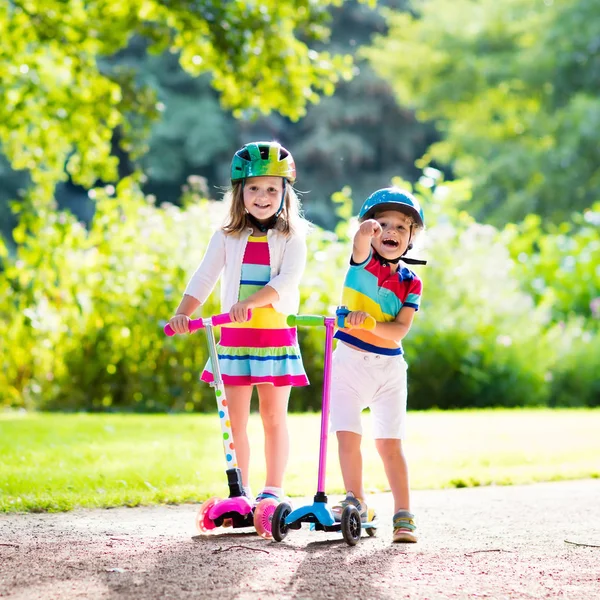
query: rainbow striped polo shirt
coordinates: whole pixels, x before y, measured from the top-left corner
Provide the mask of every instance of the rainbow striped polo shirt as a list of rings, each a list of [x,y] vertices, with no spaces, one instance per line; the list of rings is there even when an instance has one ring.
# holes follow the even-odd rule
[[[396,273],[392,273],[389,265],[383,266],[371,251],[369,258],[361,264],[352,263],[345,278],[342,301],[351,311],[364,311],[371,315],[379,322],[392,322],[404,306],[419,310],[422,290],[422,283],[416,274],[409,269],[401,266]],[[403,351],[401,343],[382,338],[369,331],[360,329],[339,329],[334,337],[367,352],[388,355],[401,355]]]

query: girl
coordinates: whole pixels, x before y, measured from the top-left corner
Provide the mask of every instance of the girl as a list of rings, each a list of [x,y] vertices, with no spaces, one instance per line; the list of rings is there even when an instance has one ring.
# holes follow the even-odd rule
[[[299,306],[299,284],[306,262],[306,223],[300,214],[299,200],[292,187],[296,177],[295,165],[291,154],[277,142],[254,142],[245,145],[234,154],[231,167],[232,188],[224,198],[231,203],[226,225],[213,234],[201,263],[189,282],[176,313],[169,322],[175,333],[188,333],[190,316],[209,296],[222,272],[221,291],[222,310],[229,313],[233,323],[222,327],[218,355],[229,406],[230,419],[246,496],[252,497],[249,484],[250,449],[247,428],[253,386],[257,387],[265,440],[266,483],[256,502],[269,497],[283,499],[282,483],[289,452],[289,441],[286,418],[291,386],[308,386],[298,344],[296,329],[286,326],[286,315],[297,313]],[[210,359],[201,377],[202,381],[213,382]],[[252,318],[248,320],[248,310],[252,308]]]

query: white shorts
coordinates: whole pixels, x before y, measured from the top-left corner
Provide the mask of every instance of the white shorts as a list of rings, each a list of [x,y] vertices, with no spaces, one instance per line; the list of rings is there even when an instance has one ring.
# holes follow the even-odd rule
[[[402,355],[391,356],[369,353],[354,349],[339,341],[337,347],[333,354],[330,416],[332,432],[349,431],[362,435],[361,411],[369,406],[371,413],[374,439],[405,439],[405,429],[407,393],[407,364]]]

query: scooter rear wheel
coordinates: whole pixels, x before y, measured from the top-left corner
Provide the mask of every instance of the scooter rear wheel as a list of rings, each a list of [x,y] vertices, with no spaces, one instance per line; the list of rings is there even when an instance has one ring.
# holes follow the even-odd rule
[[[217,497],[211,497],[202,504],[196,516],[196,528],[199,533],[206,533],[216,528],[215,523],[209,518],[208,514],[211,508],[216,504],[222,500]]]

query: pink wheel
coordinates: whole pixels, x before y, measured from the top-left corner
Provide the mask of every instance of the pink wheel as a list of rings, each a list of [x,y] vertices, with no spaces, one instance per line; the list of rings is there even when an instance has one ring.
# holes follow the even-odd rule
[[[272,498],[268,498],[260,501],[256,507],[254,513],[254,525],[256,530],[259,535],[266,539],[272,539],[272,520],[274,512],[278,505],[278,502]]]
[[[216,528],[216,526],[212,520],[208,516],[210,509],[222,499],[215,497],[210,498],[202,504],[197,514],[196,519],[196,528],[199,533],[205,533]]]

